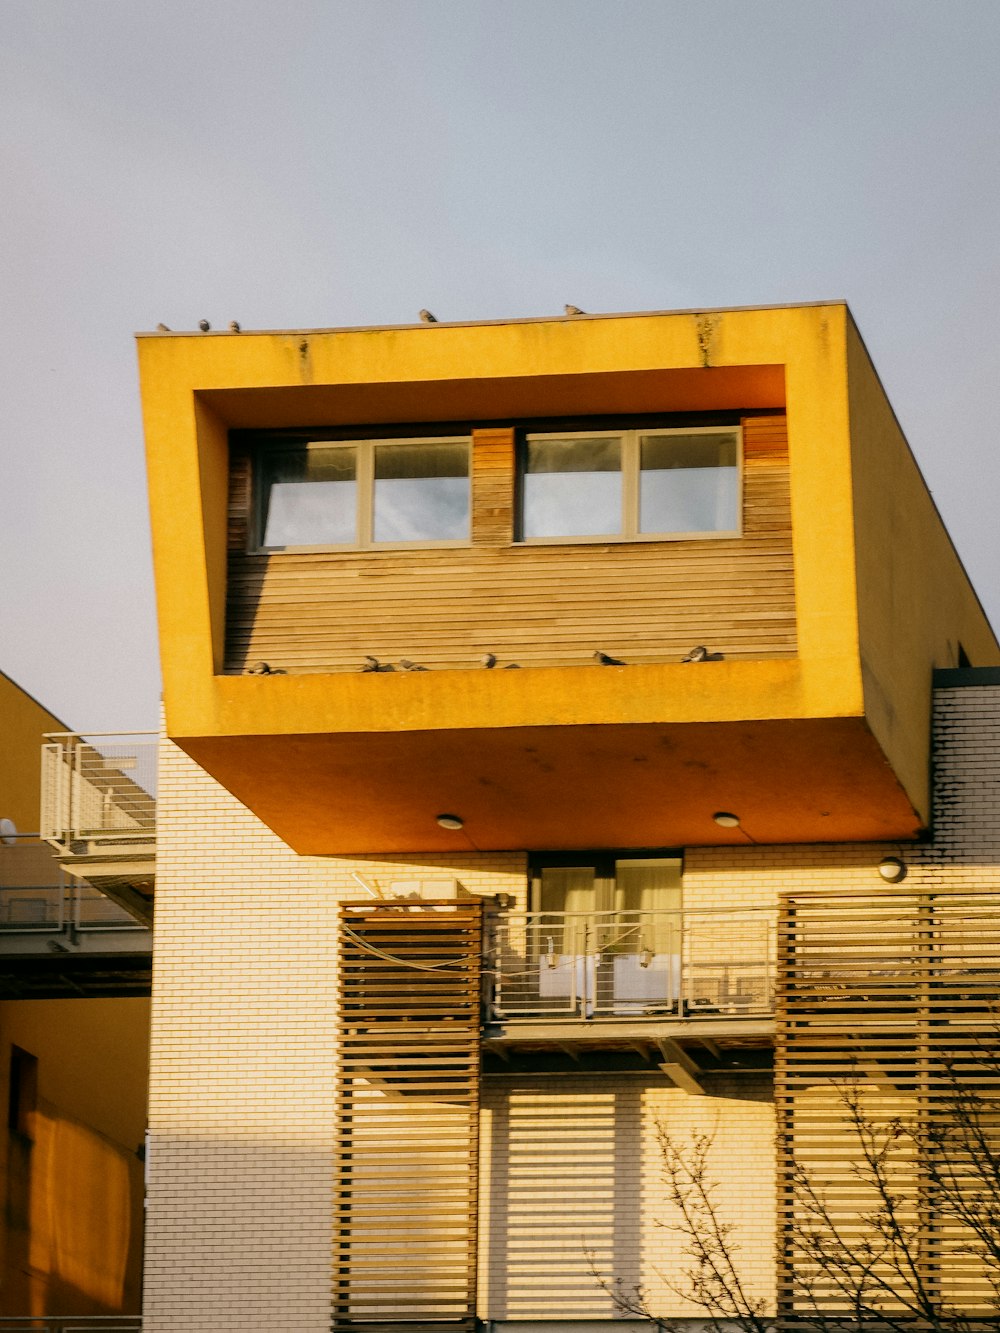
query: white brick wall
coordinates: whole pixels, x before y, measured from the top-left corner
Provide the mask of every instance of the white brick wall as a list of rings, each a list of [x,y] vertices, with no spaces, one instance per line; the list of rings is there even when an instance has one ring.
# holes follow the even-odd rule
[[[518,854],[343,859],[299,856],[173,745],[165,742],[161,753],[150,1098],[151,1176],[147,1223],[145,1303],[146,1333],[279,1333],[327,1333],[329,1325],[334,1124],[336,933],[338,903],[365,897],[350,871],[375,884],[453,873],[472,892],[523,892],[525,858]]]
[[[472,892],[525,894],[525,857],[514,853],[357,858],[299,857],[178,750],[165,742],[161,770],[150,1116],[153,1138],[146,1258],[146,1333],[326,1333],[329,1321],[337,903],[362,896],[351,870],[372,883],[454,874]],[[654,1139],[657,1117],[678,1137],[711,1130],[725,1213],[735,1223],[746,1279],[756,1292],[770,1293],[773,1283],[773,1118],[766,1080],[714,1081],[707,1097],[690,1097],[653,1078],[486,1079],[484,1096],[481,1297],[482,1316],[513,1321],[608,1318],[611,1308],[587,1270],[588,1245],[608,1274],[645,1283],[670,1314],[693,1315],[664,1288],[680,1262],[678,1237],[656,1221],[668,1220]],[[782,889],[811,887],[882,888],[876,867],[885,854],[903,855],[913,884],[958,889],[996,886],[1000,858],[1000,686],[938,691],[937,824],[934,843],[688,849],[685,860],[685,906],[774,906]]]

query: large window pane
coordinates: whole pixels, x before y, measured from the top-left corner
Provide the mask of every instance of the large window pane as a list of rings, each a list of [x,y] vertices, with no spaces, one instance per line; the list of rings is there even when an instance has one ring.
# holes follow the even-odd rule
[[[548,866],[541,868],[538,909],[543,913],[568,913],[593,912],[595,908],[595,871],[593,866],[569,867]]]
[[[733,434],[643,435],[640,442],[641,459],[639,532],[644,533],[677,533],[711,531],[736,531],[739,526],[739,501],[737,451],[737,437]]]
[[[622,509],[621,443],[618,438],[593,438],[528,440],[523,480],[522,521],[524,538],[612,535],[620,533]]]
[[[356,450],[342,447],[278,451],[266,457],[263,464],[263,545],[267,547],[350,544],[357,540],[357,505]]]
[[[375,446],[373,538],[377,542],[392,542],[462,540],[469,535],[469,451],[466,442],[379,445]]]
[[[641,913],[636,936],[638,948],[651,950],[655,954],[679,954],[681,926],[681,862],[678,858],[651,859],[619,860],[615,864],[616,910],[627,913]]]

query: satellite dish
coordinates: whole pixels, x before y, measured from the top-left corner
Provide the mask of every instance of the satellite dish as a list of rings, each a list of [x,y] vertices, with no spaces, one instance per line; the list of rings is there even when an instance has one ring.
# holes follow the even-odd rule
[[[10,818],[0,818],[0,841],[5,845],[9,846],[15,843],[17,836],[17,829],[15,824]]]

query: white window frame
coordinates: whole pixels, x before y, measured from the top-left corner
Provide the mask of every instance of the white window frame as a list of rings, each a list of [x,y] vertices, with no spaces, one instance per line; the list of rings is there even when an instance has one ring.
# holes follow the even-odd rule
[[[290,552],[340,552],[364,550],[386,550],[420,548],[461,548],[471,545],[472,513],[472,438],[468,435],[440,437],[388,437],[261,444],[255,456],[253,487],[253,520],[251,538],[252,553],[279,554]],[[451,539],[432,539],[401,542],[378,542],[374,541],[375,451],[382,445],[415,446],[428,444],[465,444],[467,452],[468,469],[466,478],[469,490],[469,528],[465,537]],[[263,460],[284,451],[294,453],[311,450],[353,449],[356,455],[356,507],[355,524],[356,540],[346,543],[264,545],[265,488],[263,482]]]
[[[686,427],[615,430],[588,430],[584,428],[566,432],[531,432],[525,435],[525,443],[587,439],[617,439],[621,441],[621,463],[622,499],[621,532],[609,534],[528,537],[520,534],[523,523],[523,490],[526,473],[526,450],[521,453],[518,463],[518,545],[607,544],[630,542],[654,542],[686,540],[720,540],[738,538],[743,535],[743,428],[737,424],[732,426]],[[699,435],[736,435],[737,526],[729,531],[720,529],[647,533],[639,531],[639,484],[641,472],[640,439],[655,436],[686,436]]]

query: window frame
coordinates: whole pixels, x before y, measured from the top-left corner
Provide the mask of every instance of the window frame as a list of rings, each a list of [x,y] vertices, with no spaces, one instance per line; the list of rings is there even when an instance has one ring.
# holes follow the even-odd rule
[[[547,868],[569,868],[592,869],[594,873],[595,905],[602,893],[614,900],[617,885],[616,864],[622,861],[677,862],[682,895],[685,866],[684,848],[669,847],[665,848],[618,848],[611,850],[588,850],[552,852],[530,852],[528,856],[527,879],[527,911],[531,914],[541,914],[541,872]],[[600,909],[595,906],[593,912],[618,912],[616,906]]]
[[[250,553],[271,555],[284,553],[382,551],[435,548],[465,548],[472,544],[472,516],[473,441],[471,434],[441,436],[386,436],[345,439],[315,439],[260,442],[253,451],[251,485],[252,519],[249,536]],[[462,444],[466,447],[468,500],[468,525],[466,535],[460,538],[437,538],[406,541],[379,542],[374,539],[375,503],[375,456],[378,446],[417,446],[431,444]],[[347,543],[315,543],[264,545],[266,498],[264,480],[265,459],[283,453],[299,453],[312,449],[350,449],[355,451],[356,506],[355,511],[355,540]]]
[[[524,433],[517,454],[516,505],[514,544],[519,546],[588,545],[700,540],[729,540],[741,538],[744,530],[743,497],[744,471],[744,448],[742,423],[729,426],[694,426],[588,430],[584,428],[571,431],[550,432],[530,431]],[[736,435],[736,453],[737,524],[735,528],[686,531],[675,530],[650,533],[640,532],[641,438],[691,435]],[[603,438],[621,440],[621,531],[617,533],[531,537],[524,535],[524,508],[528,445],[533,442]]]

